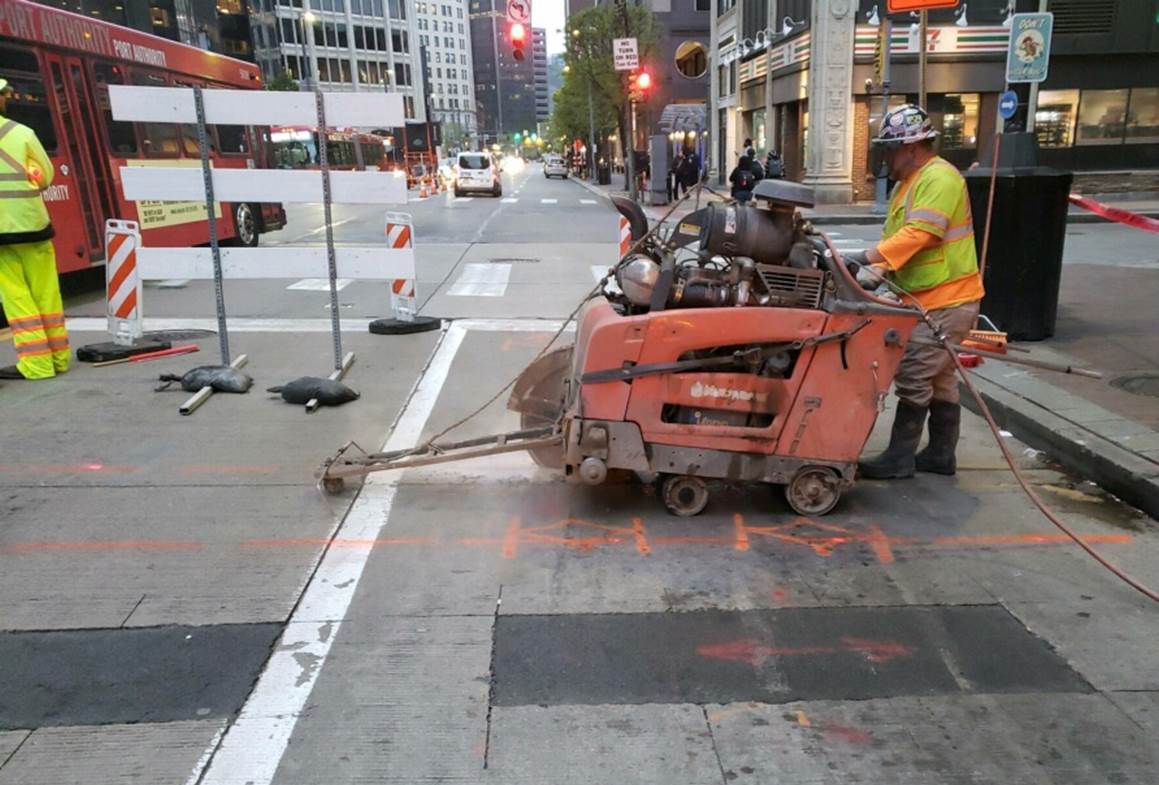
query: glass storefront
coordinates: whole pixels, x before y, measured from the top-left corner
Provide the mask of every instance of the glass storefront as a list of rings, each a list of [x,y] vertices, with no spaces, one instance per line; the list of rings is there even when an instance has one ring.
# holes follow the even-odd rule
[[[1103,90],[1052,90],[1040,92],[1035,115],[1035,132],[1041,148],[1066,148],[1074,146],[1116,145],[1159,142],[1159,87]]]

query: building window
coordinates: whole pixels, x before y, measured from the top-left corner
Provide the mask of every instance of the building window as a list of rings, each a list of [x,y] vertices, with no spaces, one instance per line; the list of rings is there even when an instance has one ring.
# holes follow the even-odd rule
[[[943,149],[975,149],[977,145],[977,134],[979,107],[979,94],[945,94],[943,101],[942,125],[941,132],[942,136],[941,145]]]
[[[718,0],[717,7],[717,15],[719,16],[724,14],[733,9],[736,4],[736,0]],[[699,0],[698,1],[697,10],[700,10]]]
[[[693,41],[685,41],[678,46],[675,55],[675,64],[678,71],[685,77],[689,79],[699,79],[706,73],[708,66],[708,51],[703,44]]]
[[[1133,88],[1130,92],[1130,98],[1126,129],[1126,142],[1131,143],[1150,143],[1159,142],[1159,86],[1149,88]]]
[[[1125,129],[1128,91],[1124,89],[1117,90],[1082,90],[1079,106],[1078,125],[1076,135],[1076,145],[1089,145],[1116,144],[1122,142]]]
[[[1043,148],[1056,148],[1069,147],[1073,144],[1074,130],[1079,94],[1078,90],[1045,90],[1039,92],[1037,107],[1035,113],[1035,133],[1039,146]]]

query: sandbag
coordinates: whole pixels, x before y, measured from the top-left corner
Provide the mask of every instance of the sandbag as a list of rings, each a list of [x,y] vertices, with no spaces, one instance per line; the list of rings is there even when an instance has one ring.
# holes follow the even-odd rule
[[[179,382],[182,389],[187,392],[197,392],[207,386],[212,387],[215,392],[246,393],[253,384],[253,379],[241,371],[230,366],[199,366],[180,376],[165,373],[158,378],[161,383],[155,390],[160,391],[165,390],[174,382]]]
[[[339,381],[318,377],[304,376],[279,386],[268,388],[268,392],[279,393],[286,402],[302,405],[313,399],[317,399],[320,405],[336,406],[359,399],[360,394]]]

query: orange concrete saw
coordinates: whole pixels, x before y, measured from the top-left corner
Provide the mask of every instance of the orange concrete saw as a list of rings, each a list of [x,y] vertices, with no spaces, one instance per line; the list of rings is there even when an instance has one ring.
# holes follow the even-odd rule
[[[597,485],[625,471],[658,483],[661,499],[672,514],[697,515],[707,506],[712,482],[782,484],[789,507],[803,515],[825,515],[854,482],[856,463],[877,418],[909,337],[922,314],[866,292],[795,208],[812,205],[812,190],[798,184],[765,180],[754,191],[757,207],[715,202],[685,218],[669,234],[649,227],[640,207],[624,199],[614,200],[631,225],[635,248],[615,266],[616,288],[608,287],[582,305],[574,344],[542,354],[516,380],[507,407],[520,413],[522,430],[511,433],[390,453],[351,455],[351,444],[324,464],[319,475],[328,491],[340,490],[345,477],[526,449],[539,465],[562,471],[567,480]]]

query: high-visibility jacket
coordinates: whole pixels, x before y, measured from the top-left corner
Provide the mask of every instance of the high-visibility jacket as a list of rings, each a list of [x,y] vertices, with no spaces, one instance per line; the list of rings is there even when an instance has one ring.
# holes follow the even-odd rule
[[[984,293],[978,267],[971,210],[965,180],[954,165],[936,156],[895,187],[883,233],[884,243],[877,248],[886,257],[891,269],[890,277],[899,287],[912,294],[928,309],[946,307],[981,299]],[[904,229],[917,229],[937,239],[907,252],[904,243],[893,243],[894,249],[888,241]],[[899,250],[908,258],[897,258]]]
[[[52,182],[54,172],[52,163],[35,134],[30,128],[12,120],[0,117],[0,245],[35,242],[51,238],[53,233],[49,215],[41,194]]]

